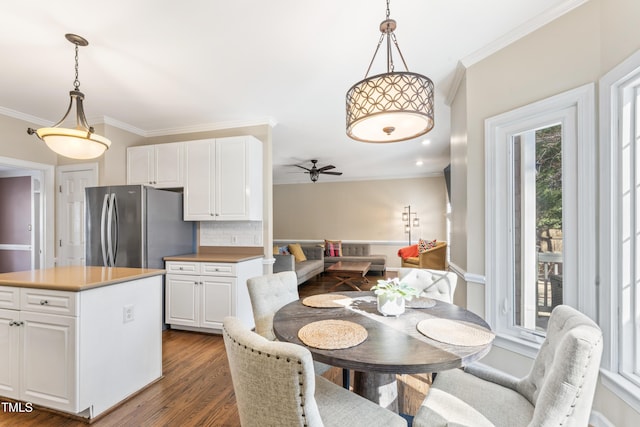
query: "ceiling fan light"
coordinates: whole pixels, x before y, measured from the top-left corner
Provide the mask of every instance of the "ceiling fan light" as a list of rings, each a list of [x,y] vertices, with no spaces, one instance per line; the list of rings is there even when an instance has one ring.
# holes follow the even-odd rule
[[[361,141],[382,143],[403,141],[421,136],[429,132],[434,127],[434,86],[432,81],[426,77],[412,72],[394,72],[375,76],[362,80],[351,87],[347,93],[346,100],[347,126],[347,135],[353,139]]]

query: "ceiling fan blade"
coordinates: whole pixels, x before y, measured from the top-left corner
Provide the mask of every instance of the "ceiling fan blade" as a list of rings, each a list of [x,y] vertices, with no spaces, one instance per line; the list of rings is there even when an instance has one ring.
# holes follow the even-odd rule
[[[321,173],[331,175],[342,175],[342,172],[331,172],[323,171],[319,173]]]
[[[319,172],[322,172],[326,170],[333,169],[336,167],[332,165],[327,165],[325,166],[324,166],[318,169]]]
[[[311,171],[311,169],[298,165],[293,165],[291,166],[295,166],[303,169],[309,172]]]

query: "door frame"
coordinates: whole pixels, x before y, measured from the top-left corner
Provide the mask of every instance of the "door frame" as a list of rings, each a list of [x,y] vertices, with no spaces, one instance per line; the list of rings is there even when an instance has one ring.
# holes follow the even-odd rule
[[[55,228],[54,202],[55,188],[55,166],[17,159],[0,156],[0,165],[6,166],[18,170],[39,171],[42,176],[41,191],[42,195],[43,219],[44,228],[41,235],[42,240],[40,246],[43,252],[42,257],[44,264],[41,268],[49,268],[55,266],[55,242],[54,238]]]

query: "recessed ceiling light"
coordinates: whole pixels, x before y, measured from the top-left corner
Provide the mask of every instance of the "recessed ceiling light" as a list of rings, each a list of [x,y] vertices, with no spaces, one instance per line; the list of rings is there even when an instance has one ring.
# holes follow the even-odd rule
[[[422,140],[422,145],[430,145],[431,141],[430,139],[426,139]]]
[[[423,162],[422,160],[418,160],[416,163],[416,166],[423,166]]]

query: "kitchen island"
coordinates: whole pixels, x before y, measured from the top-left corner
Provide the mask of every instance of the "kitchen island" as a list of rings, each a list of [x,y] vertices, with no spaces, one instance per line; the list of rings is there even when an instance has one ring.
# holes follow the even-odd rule
[[[93,419],[162,376],[162,276],[165,271],[158,269],[87,267],[64,267],[0,274],[0,379],[0,396],[54,409],[88,419]]]

